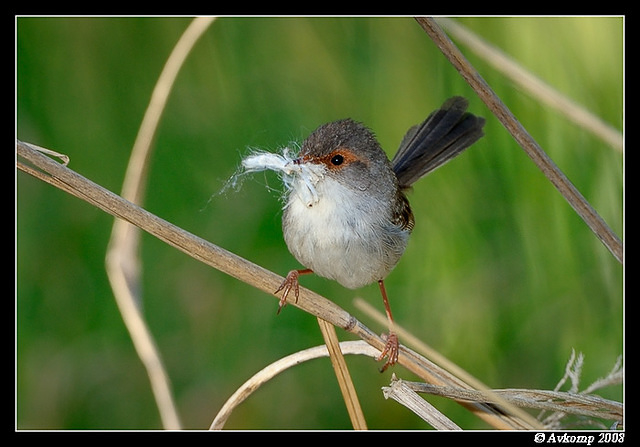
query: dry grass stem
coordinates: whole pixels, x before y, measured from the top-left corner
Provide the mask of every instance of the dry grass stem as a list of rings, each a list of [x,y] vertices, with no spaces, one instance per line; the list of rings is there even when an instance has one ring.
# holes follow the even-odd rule
[[[543,390],[517,389],[483,389],[477,390],[413,382],[405,382],[407,387],[416,392],[440,396],[458,401],[492,403],[502,406],[504,405],[543,410],[539,415],[538,419],[546,429],[563,429],[562,422],[567,414],[596,419],[602,419],[614,421],[614,426],[619,427],[623,426],[623,405],[618,402],[606,399],[589,393],[606,386],[616,385],[622,382],[622,374],[621,357],[617,360],[615,365],[606,377],[597,380],[583,391],[579,393],[578,386],[584,360],[583,354],[576,355],[574,350],[565,368],[565,373],[553,391]],[[568,380],[572,383],[570,389],[565,392],[559,390]],[[598,425],[598,421],[582,421],[591,425]],[[545,418],[544,414],[549,411],[554,412]]]
[[[565,367],[565,373],[551,393],[559,393],[560,389],[567,381],[571,381],[569,389],[566,393],[570,396],[568,409],[561,406],[545,408],[540,408],[544,410],[537,416],[546,426],[552,429],[562,428],[567,414],[573,414],[603,418],[615,421],[614,427],[623,427],[623,407],[621,403],[603,400],[587,408],[594,414],[581,414],[574,407],[578,405],[587,405],[591,403],[584,403],[583,399],[602,399],[590,394],[603,387],[620,384],[623,380],[622,357],[620,356],[607,376],[598,379],[582,391],[579,391],[580,378],[584,361],[584,357],[582,353],[577,354],[573,349],[571,355]],[[550,415],[546,415],[546,411],[554,411]],[[579,401],[575,405],[571,404],[573,400]],[[552,399],[566,399],[561,396]],[[547,402],[550,406],[552,402]]]
[[[489,388],[469,373],[408,331],[396,322],[394,329],[403,343],[415,349],[431,361],[457,377],[464,382],[477,389]],[[384,327],[387,320],[385,315],[362,298],[356,298],[354,301],[354,306],[376,322]]]
[[[67,166],[70,160],[69,158],[66,154],[62,154],[52,150],[35,145],[31,144],[30,146],[34,149],[43,154],[45,154],[53,157],[59,159],[63,166]]]
[[[335,372],[341,392],[343,396],[352,425],[357,430],[366,430],[367,427],[363,412],[352,380],[342,353],[334,326],[318,317],[318,323],[330,356],[331,362]]]
[[[458,388],[442,387],[423,383],[407,382],[408,386],[416,392],[446,397],[455,400],[460,400],[472,402],[499,403],[506,400],[509,404],[525,408],[538,409],[606,419],[622,422],[622,404],[598,396],[556,391],[521,389],[495,389],[490,392]],[[500,402],[495,397],[499,397]]]
[[[178,74],[192,48],[216,18],[212,17],[196,17],[191,22],[179,39],[168,58],[159,76],[153,91],[133,146],[123,184],[122,196],[132,202],[142,204],[146,182],[147,169],[152,147],[152,143],[171,91]]]
[[[464,26],[454,20],[446,18],[437,18],[436,22],[457,40],[461,42],[477,55],[481,57],[495,69],[506,76],[537,100],[553,108],[568,119],[594,135],[616,150],[621,152],[623,148],[623,138],[621,132],[592,113],[518,64],[514,59],[487,42]]]
[[[396,323],[395,330],[402,342],[414,348],[432,362],[458,380],[458,386],[468,390],[480,390],[491,394],[490,388],[478,379],[409,332],[400,325]],[[541,428],[539,421],[527,413],[505,401],[501,400],[500,396],[495,395],[493,402],[500,404],[503,409],[508,413],[531,427]],[[355,306],[378,323],[384,326],[386,321],[386,316],[376,309],[363,299],[357,298],[354,302]],[[448,379],[448,383],[453,383],[452,379]]]
[[[383,394],[386,399],[390,398],[398,402],[412,411],[422,419],[428,423],[434,428],[438,430],[448,430],[461,431],[462,429],[432,405],[417,394],[412,388],[408,386],[406,381],[398,379],[394,374],[392,378],[391,386],[383,388]]]
[[[548,156],[491,88],[439,26],[433,18],[419,17],[417,21],[437,46],[514,138],[536,165],[567,201],[589,227],[620,263],[623,263],[623,253],[622,242],[569,180]]]
[[[607,376],[598,379],[581,392],[587,394],[588,394],[598,389],[608,386],[620,384],[623,382],[624,374],[622,367],[622,356],[619,356],[614,366]]]
[[[317,346],[300,351],[280,359],[264,368],[253,376],[242,385],[236,391],[225,403],[215,417],[210,427],[211,430],[221,430],[224,426],[234,409],[244,401],[262,385],[286,370],[301,363],[314,359],[328,356],[329,352],[327,346]],[[347,342],[341,342],[339,346],[341,352],[346,355],[363,355],[376,358],[379,352],[363,341],[349,341]]]

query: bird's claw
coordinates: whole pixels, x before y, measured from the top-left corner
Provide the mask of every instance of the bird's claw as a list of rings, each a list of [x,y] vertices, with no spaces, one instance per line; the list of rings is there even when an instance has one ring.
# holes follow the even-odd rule
[[[283,292],[279,302],[279,305],[277,313],[279,314],[282,309],[286,304],[289,293],[293,289],[295,297],[296,303],[297,303],[299,295],[299,283],[298,278],[300,274],[297,270],[291,270],[287,275],[281,284],[278,288],[273,294],[277,294],[281,291]]]
[[[387,357],[387,360],[380,370],[380,372],[384,372],[389,366],[393,366],[396,362],[397,364],[399,349],[399,343],[397,335],[393,332],[390,331],[386,338],[386,342],[385,346],[383,350],[376,360],[380,361]]]

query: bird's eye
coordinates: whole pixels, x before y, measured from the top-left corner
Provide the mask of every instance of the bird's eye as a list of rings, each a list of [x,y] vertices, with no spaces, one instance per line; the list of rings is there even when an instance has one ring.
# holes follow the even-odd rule
[[[333,156],[330,161],[334,166],[338,166],[342,164],[344,162],[344,158],[342,155],[338,154],[337,154]]]

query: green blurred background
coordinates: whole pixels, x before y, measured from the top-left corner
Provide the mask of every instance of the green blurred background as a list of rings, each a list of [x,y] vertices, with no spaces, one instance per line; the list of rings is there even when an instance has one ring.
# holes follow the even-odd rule
[[[280,274],[298,267],[281,237],[281,185],[272,173],[255,175],[238,190],[218,194],[250,148],[274,150],[301,140],[321,123],[349,116],[370,126],[391,157],[405,132],[453,94],[470,98],[470,110],[487,118],[486,136],[463,156],[418,183],[410,196],[417,224],[405,256],[386,282],[396,322],[492,387],[553,389],[573,349],[585,353],[582,387],[607,374],[623,350],[623,270],[471,90],[412,18],[220,18],[210,27],[189,56],[175,84],[158,130],[144,207],[191,232]],[[93,207],[21,172],[17,174],[16,288],[17,428],[22,429],[161,429],[161,423],[145,373],[118,312],[104,269],[105,249],[114,219]],[[17,17],[17,138],[70,155],[70,168],[114,192],[119,192],[131,148],[154,85],[166,59],[191,18],[54,18]],[[291,306],[276,316],[276,299],[210,268],[145,234],[142,241],[145,313],[170,375],[183,427],[206,430],[224,401],[251,375],[282,356],[323,342],[315,318]],[[517,59],[523,65],[620,130],[623,122],[623,18],[483,18],[465,17],[458,20]],[[623,229],[623,155],[522,92],[482,60],[469,53],[470,61],[619,236]],[[297,366],[263,387],[236,410],[225,427],[229,429],[350,429],[350,423],[328,359]],[[380,374],[373,359],[347,358],[370,429],[421,429],[429,427],[397,402],[384,400],[380,388],[389,384],[390,373]],[[359,295],[383,311],[377,285],[353,292],[321,278],[305,277],[302,284],[336,301],[378,332],[385,330],[356,311],[352,299]],[[489,428],[455,403],[429,399],[464,429]],[[604,397],[622,400],[622,386],[600,391]],[[415,381],[405,369],[396,366],[397,375]],[[338,330],[342,340],[353,338]]]

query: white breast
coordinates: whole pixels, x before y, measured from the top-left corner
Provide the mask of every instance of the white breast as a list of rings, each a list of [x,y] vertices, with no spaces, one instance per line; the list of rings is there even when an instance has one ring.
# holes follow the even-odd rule
[[[385,278],[397,263],[405,249],[409,234],[391,223],[390,206],[388,202],[369,200],[361,193],[344,188],[332,178],[326,177],[316,185],[319,199],[309,206],[309,202],[301,199],[295,192],[297,188],[294,183],[283,216],[283,231],[285,241],[290,251],[302,265],[311,269],[320,276],[335,280],[347,288],[357,288]]]

